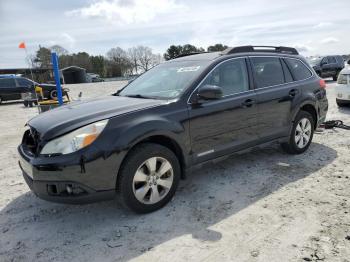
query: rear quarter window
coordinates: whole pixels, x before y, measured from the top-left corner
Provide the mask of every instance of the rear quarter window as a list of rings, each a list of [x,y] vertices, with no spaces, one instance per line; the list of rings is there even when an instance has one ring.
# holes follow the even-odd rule
[[[298,59],[284,58],[293,75],[295,80],[297,81],[306,79],[312,76],[312,74],[310,70],[306,67],[306,65],[299,60]]]
[[[339,56],[336,56],[337,63],[341,65],[344,65],[344,61],[343,57]]]

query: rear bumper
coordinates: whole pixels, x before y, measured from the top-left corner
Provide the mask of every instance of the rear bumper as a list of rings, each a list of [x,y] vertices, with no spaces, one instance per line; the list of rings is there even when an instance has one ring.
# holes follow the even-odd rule
[[[328,100],[325,96],[325,98],[320,101],[319,100],[318,109],[318,116],[317,127],[319,127],[324,121],[325,123],[327,113],[328,111]]]
[[[339,101],[350,102],[350,86],[344,85],[337,85],[335,89],[336,93],[336,99]]]
[[[336,98],[336,100],[338,103],[349,104],[350,104],[350,98],[349,100],[341,99]]]

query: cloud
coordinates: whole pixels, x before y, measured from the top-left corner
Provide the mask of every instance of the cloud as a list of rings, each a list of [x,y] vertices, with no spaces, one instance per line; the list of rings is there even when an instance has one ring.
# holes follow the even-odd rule
[[[78,15],[84,18],[99,18],[106,19],[107,21],[119,24],[128,24],[148,22],[154,19],[158,14],[162,14],[171,12],[175,9],[183,8],[185,6],[177,4],[174,0],[98,0],[97,2],[93,3],[86,7],[84,7],[67,12],[66,11],[66,15],[70,16],[74,16]]]
[[[318,28],[328,28],[333,25],[333,23],[327,22],[321,22],[319,23],[313,27],[317,29]]]
[[[311,47],[305,44],[293,44],[295,45],[291,45],[298,50],[298,51],[302,53],[305,52],[309,52],[313,50]]]
[[[339,41],[339,39],[333,37],[330,37],[326,38],[322,40],[321,41],[322,44],[331,44],[338,43]]]
[[[50,46],[55,45],[60,45],[64,47],[65,48],[73,48],[75,46],[76,40],[75,38],[74,38],[69,34],[65,32],[63,33],[61,33],[58,37],[53,40],[49,40],[48,43]]]

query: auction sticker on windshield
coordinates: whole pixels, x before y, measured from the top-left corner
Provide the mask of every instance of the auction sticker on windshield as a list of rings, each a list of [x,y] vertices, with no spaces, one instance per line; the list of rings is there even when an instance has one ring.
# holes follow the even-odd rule
[[[199,70],[200,66],[192,66],[190,67],[183,67],[178,69],[177,71],[178,73],[185,72],[194,72]]]

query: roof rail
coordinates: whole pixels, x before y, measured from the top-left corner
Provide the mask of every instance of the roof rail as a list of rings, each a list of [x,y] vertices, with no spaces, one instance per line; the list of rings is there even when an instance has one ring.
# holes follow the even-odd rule
[[[250,45],[246,46],[240,46],[236,47],[228,48],[221,53],[223,55],[233,54],[237,53],[252,52],[264,52],[281,53],[298,55],[299,54],[297,50],[296,49],[291,47],[277,46],[253,46]]]
[[[174,59],[188,56],[200,54],[207,53],[209,52],[192,52],[190,53],[184,53],[177,56],[172,59]]]

